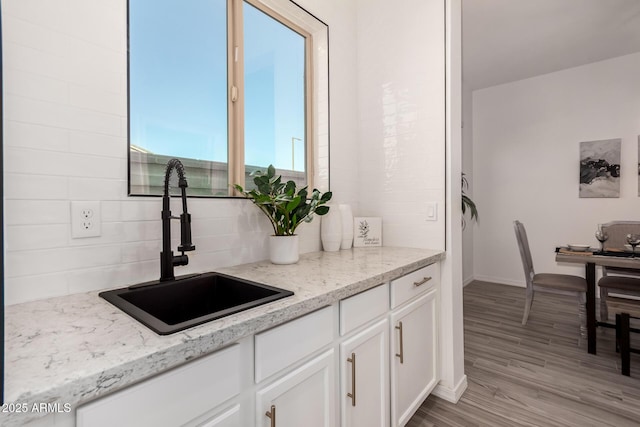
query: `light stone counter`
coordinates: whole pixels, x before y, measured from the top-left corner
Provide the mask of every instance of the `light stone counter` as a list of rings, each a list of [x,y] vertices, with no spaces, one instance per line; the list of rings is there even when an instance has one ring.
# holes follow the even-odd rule
[[[299,263],[292,265],[274,265],[267,261],[215,270],[221,272],[293,291],[293,296],[166,336],[159,336],[92,292],[15,305],[6,307],[5,332],[5,402],[27,408],[27,413],[0,413],[0,426],[22,425],[29,420],[46,414],[31,411],[34,404],[50,403],[64,412],[65,404],[73,410],[82,402],[104,395],[200,356],[207,354],[235,341],[305,314],[445,258],[444,252],[435,250],[381,247],[377,248],[360,248],[335,252],[319,252],[302,255]]]

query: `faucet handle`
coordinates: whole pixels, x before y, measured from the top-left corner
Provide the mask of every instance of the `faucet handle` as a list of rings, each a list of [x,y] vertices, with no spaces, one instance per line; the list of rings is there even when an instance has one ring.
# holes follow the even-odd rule
[[[191,225],[190,227],[191,219],[191,215],[187,213],[180,214],[181,228],[181,243],[177,250],[184,252],[195,250],[195,245],[192,244]]]

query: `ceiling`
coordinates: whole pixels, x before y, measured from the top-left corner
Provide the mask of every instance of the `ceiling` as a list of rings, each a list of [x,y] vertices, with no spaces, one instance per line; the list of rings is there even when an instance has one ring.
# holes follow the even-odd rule
[[[599,61],[640,51],[640,0],[462,0],[463,49],[463,82],[472,90],[484,88]]]

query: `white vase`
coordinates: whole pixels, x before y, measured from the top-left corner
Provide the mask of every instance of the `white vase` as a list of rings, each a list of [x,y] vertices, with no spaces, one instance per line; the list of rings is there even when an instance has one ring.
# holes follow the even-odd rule
[[[340,212],[336,206],[330,206],[329,212],[321,217],[321,240],[324,251],[337,251],[340,249],[342,238],[342,225]]]
[[[354,234],[353,223],[354,225],[352,211],[350,205],[346,204],[339,204],[339,211],[341,216],[342,230],[341,249],[349,249],[352,247]]]
[[[274,264],[293,264],[298,262],[299,258],[299,235],[285,236],[270,235],[269,238],[269,251],[270,261]]]

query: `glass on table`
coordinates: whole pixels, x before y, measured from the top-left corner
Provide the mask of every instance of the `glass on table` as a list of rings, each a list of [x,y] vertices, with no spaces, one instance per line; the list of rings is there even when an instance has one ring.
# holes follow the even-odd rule
[[[600,242],[601,247],[601,251],[604,252],[604,243],[608,238],[609,237],[606,231],[603,230],[602,225],[603,224],[598,224],[598,226],[597,230],[595,234],[596,239]]]
[[[640,234],[629,234],[626,236],[626,240],[629,245],[631,245],[632,249],[632,257],[635,257],[635,249],[640,243]]]

